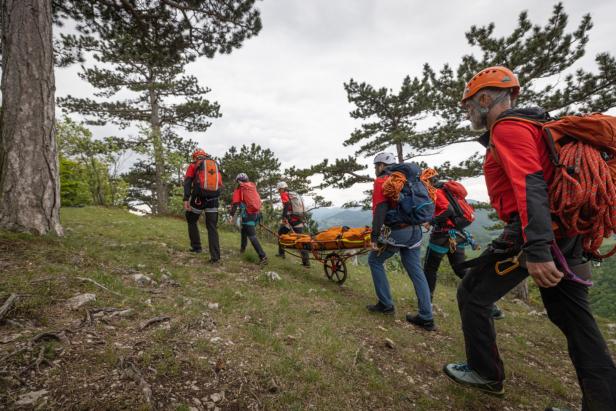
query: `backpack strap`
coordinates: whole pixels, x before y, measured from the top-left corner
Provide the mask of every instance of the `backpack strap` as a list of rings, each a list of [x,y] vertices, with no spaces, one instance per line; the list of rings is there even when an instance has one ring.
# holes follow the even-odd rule
[[[534,118],[522,115],[508,115],[497,119],[492,125],[490,129],[489,138],[489,143],[488,145],[489,149],[492,153],[494,159],[500,166],[502,163],[494,145],[492,142],[493,131],[496,125],[504,121],[516,121],[525,123],[530,124],[539,128],[543,130],[543,125],[549,120],[541,121]],[[547,144],[550,149],[551,155],[554,154],[556,157],[552,157],[552,162],[556,158],[557,159],[557,156],[554,142],[550,134],[551,144],[551,148],[547,138],[545,139]]]

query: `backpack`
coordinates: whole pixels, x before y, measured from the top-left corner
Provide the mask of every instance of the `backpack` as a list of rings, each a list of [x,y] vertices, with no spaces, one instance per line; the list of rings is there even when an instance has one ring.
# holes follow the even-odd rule
[[[395,203],[395,208],[390,209],[387,213],[385,219],[385,225],[391,227],[396,227],[402,225],[419,225],[432,220],[435,207],[434,202],[432,198],[425,182],[420,179],[422,171],[416,163],[403,163],[390,166],[385,170],[389,175],[383,185],[383,191],[385,196]]]
[[[220,189],[222,186],[222,182],[217,162],[211,158],[207,158],[202,160],[198,160],[195,172],[195,177],[193,180],[193,192],[198,197],[218,197],[220,193]]]
[[[291,204],[291,214],[298,217],[302,217],[305,213],[305,208],[304,203],[302,198],[298,193],[294,192],[288,192],[289,198],[289,200]]]
[[[240,182],[239,185],[241,196],[241,202],[245,205],[247,213],[251,214],[258,213],[261,208],[261,199],[256,187],[255,183],[251,182]]]
[[[456,228],[461,230],[469,226],[475,219],[474,209],[466,200],[467,191],[462,184],[454,181],[449,181],[444,184],[442,188],[448,201],[452,207],[454,212],[454,215],[451,220]]]
[[[616,246],[608,253],[601,255],[599,250],[604,238],[610,238],[616,231],[616,153],[616,117],[598,113],[579,116],[565,116],[559,119],[551,119],[547,114],[541,117],[524,115],[514,111],[506,112],[493,124],[492,128],[501,121],[514,120],[532,124],[539,128],[549,151],[551,159],[556,167],[553,180],[549,187],[550,211],[556,218],[554,226],[558,234],[563,233],[567,236],[581,235],[584,250],[598,259],[606,258],[616,253]],[[491,145],[495,160],[499,162],[498,154]]]

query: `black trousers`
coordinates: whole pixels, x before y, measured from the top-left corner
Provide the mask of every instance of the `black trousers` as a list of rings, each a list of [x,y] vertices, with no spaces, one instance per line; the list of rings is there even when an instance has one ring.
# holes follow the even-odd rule
[[[202,249],[198,225],[198,221],[201,214],[205,214],[205,223],[208,235],[208,241],[209,251],[211,259],[216,261],[220,259],[220,252],[219,237],[217,229],[218,212],[203,212],[200,214],[190,211],[186,211],[186,218],[188,225],[188,232],[192,249],[196,250],[200,250]]]
[[[463,278],[466,271],[465,269],[459,269],[453,268],[458,264],[465,262],[465,252],[464,247],[457,247],[454,253],[449,252],[447,253],[439,253],[428,247],[424,259],[424,271],[428,284],[431,297],[433,294],[436,286],[438,269],[444,256],[446,255],[453,270],[455,275],[459,278]]]
[[[303,250],[299,253],[301,254],[302,264],[305,266],[310,266],[309,251]],[[281,225],[278,231],[278,235],[286,234],[292,231],[285,225]],[[304,232],[304,227],[290,226],[294,233],[301,234]],[[284,257],[285,253],[285,249],[279,243],[278,248],[278,254]]]
[[[244,252],[247,246],[247,241],[249,240],[260,258],[264,258],[266,255],[256,235],[256,230],[255,226],[249,225],[242,225],[241,232],[241,242],[240,251]]]
[[[557,286],[550,288],[540,288],[541,296],[549,318],[565,335],[570,357],[575,368],[583,396],[582,411],[599,411],[616,410],[616,367],[590,310],[588,299],[588,287],[568,280],[562,280]],[[457,296],[465,342],[468,365],[483,377],[495,381],[503,381],[505,377],[504,368],[496,343],[496,334],[491,313],[492,305],[527,277],[528,273],[523,267],[503,276],[496,275],[493,263],[471,268],[465,276],[458,289]]]

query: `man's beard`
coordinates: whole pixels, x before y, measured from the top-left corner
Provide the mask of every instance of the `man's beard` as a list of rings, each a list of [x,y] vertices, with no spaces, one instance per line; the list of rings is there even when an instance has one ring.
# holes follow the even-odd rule
[[[471,126],[472,130],[477,131],[483,130],[487,128],[487,112],[485,116],[475,110],[469,117],[470,118]]]

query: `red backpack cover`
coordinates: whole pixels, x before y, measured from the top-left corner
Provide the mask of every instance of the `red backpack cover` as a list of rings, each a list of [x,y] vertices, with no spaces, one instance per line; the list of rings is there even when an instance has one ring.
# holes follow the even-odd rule
[[[449,181],[443,184],[443,189],[450,203],[454,210],[455,215],[452,219],[456,228],[464,228],[470,225],[475,219],[474,208],[466,201],[467,191],[463,185],[455,181]]]
[[[241,201],[246,207],[246,212],[251,214],[259,212],[261,207],[261,201],[260,196],[257,190],[255,183],[251,182],[240,182],[239,185],[241,197]]]

